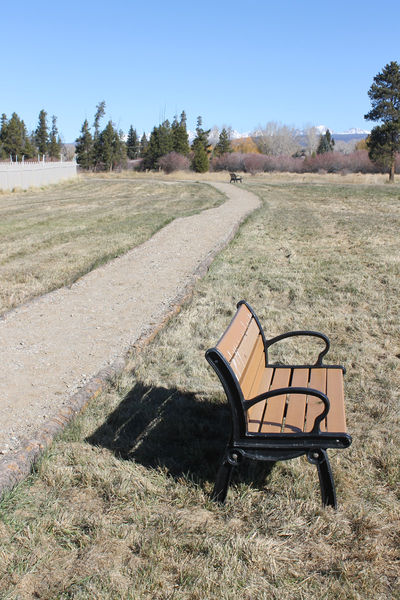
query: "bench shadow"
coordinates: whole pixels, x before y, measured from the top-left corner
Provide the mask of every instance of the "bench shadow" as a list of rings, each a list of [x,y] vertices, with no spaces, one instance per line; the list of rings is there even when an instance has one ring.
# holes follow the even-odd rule
[[[152,387],[137,383],[98,429],[85,440],[92,445],[109,449],[118,459],[134,461],[148,468],[161,468],[176,480],[185,475],[198,484],[202,485],[207,482],[213,484],[230,432],[230,413],[227,405],[208,401],[192,393],[161,387]],[[244,464],[235,470],[234,482],[239,481],[261,488],[265,486],[265,477],[269,473],[271,464],[244,460]]]

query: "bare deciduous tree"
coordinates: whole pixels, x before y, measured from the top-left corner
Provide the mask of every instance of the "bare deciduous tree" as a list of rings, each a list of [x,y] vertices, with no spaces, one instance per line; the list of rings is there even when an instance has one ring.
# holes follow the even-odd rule
[[[316,152],[318,145],[319,141],[320,133],[316,127],[311,125],[307,125],[304,129],[304,133],[306,145],[306,153],[310,155]]]
[[[267,123],[265,127],[257,129],[253,134],[252,137],[258,148],[261,153],[274,156],[287,155],[292,155],[297,152],[300,148],[298,131],[293,127],[285,125],[272,121]]]

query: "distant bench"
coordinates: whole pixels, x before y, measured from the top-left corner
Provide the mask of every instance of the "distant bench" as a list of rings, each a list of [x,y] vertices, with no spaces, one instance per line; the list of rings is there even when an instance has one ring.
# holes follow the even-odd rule
[[[268,461],[288,460],[305,454],[309,462],[317,466],[323,505],[336,506],[336,495],[333,478],[326,450],[330,448],[347,448],[352,441],[346,430],[343,384],[344,367],[335,365],[323,365],[322,360],[330,346],[329,339],[323,334],[311,331],[292,331],[267,340],[256,314],[247,302],[241,301],[237,306],[237,311],[230,324],[215,347],[206,351],[206,358],[219,377],[230,405],[232,421],[232,432],[218,472],[212,498],[223,503],[226,497],[233,467],[237,466],[243,458]],[[268,352],[270,346],[283,339],[297,336],[314,336],[326,342],[314,365],[286,365],[269,363]]]
[[[235,183],[240,181],[241,183],[242,181],[242,177],[237,175],[236,173],[230,173],[230,183],[235,182]]]

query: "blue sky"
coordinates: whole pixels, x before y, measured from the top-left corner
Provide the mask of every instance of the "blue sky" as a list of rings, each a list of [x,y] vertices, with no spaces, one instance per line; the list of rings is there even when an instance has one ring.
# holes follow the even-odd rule
[[[59,130],[65,142],[71,142],[77,137],[84,119],[92,123],[96,105],[101,99],[106,101],[106,116],[126,132],[131,124],[141,133],[184,109],[188,117],[188,128],[194,129],[197,116],[202,115],[205,127],[228,125],[241,132],[249,131],[272,120],[298,127],[323,124],[338,132],[354,127],[368,129],[374,125],[364,121],[363,116],[370,108],[367,92],[374,76],[391,60],[400,61],[400,1],[384,0],[378,3],[370,1],[258,0],[204,0],[200,3],[177,0],[166,1],[90,0],[60,2],[21,0],[2,4],[0,15],[2,58],[0,82],[0,113],[17,112],[30,130],[36,127],[39,111],[43,108],[51,115],[57,115]]]

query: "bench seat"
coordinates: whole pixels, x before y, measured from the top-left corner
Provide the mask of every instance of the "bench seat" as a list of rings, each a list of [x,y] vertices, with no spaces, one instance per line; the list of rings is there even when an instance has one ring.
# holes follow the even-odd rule
[[[206,358],[219,376],[231,408],[232,422],[232,433],[221,466],[213,496],[218,500],[224,500],[227,492],[231,469],[244,457],[260,460],[283,460],[306,454],[309,461],[318,466],[323,503],[336,506],[336,496],[326,448],[347,448],[352,442],[346,428],[343,379],[345,371],[344,367],[337,365],[325,365],[322,361],[329,348],[329,339],[323,334],[311,331],[300,331],[290,332],[267,340],[256,314],[247,302],[241,300],[236,314],[216,346],[207,351]],[[268,353],[269,347],[287,337],[305,337],[310,336],[320,338],[325,344],[314,365],[283,365],[269,362]]]
[[[330,400],[330,409],[327,415],[320,423],[321,432],[337,433],[345,431],[345,415],[343,385],[343,371],[340,367],[336,368],[282,367],[267,367],[259,365],[258,371],[255,376],[249,395],[246,400],[272,390],[289,387],[313,388],[326,394]],[[247,409],[247,432],[251,434],[258,433],[294,433],[311,432],[317,415],[319,415],[324,407],[323,401],[316,397],[305,394],[288,393],[273,397],[268,400],[265,399]]]

